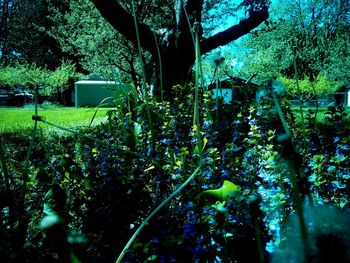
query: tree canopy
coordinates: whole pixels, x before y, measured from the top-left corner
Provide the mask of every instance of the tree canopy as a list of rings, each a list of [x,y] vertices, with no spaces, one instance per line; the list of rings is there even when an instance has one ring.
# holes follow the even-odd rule
[[[296,61],[299,78],[314,81],[319,77],[323,76],[332,81],[338,81],[344,84],[349,83],[350,79],[347,68],[348,68],[350,61],[349,35],[350,1],[326,0],[309,0],[291,1],[284,0],[276,2],[271,7],[271,17],[266,25],[259,30],[255,32],[240,45],[244,51],[240,59],[244,60],[244,70],[247,75],[254,73],[258,74],[262,78],[278,77],[280,75],[289,78],[294,78],[295,73],[294,64],[294,58]]]

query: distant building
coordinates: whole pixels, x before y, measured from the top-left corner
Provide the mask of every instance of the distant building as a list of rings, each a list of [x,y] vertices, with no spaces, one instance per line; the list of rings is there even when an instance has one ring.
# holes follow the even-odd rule
[[[113,81],[95,80],[80,80],[75,83],[75,89],[72,95],[72,99],[74,102],[75,107],[92,106],[98,106],[103,100],[105,104],[113,105],[116,87],[121,84]]]
[[[212,97],[215,98],[219,97],[223,98],[224,104],[231,104],[235,99],[240,99],[245,98],[250,99],[254,99],[256,92],[260,85],[256,82],[252,81],[252,77],[249,79],[238,77],[228,77],[224,78],[218,79],[218,83],[215,81],[209,84],[208,89],[212,91]]]

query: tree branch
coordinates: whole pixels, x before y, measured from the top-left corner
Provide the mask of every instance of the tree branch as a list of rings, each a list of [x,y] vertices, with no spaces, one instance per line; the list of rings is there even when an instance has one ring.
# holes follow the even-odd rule
[[[248,18],[242,20],[237,25],[233,26],[226,30],[218,33],[208,38],[201,41],[201,54],[205,54],[210,51],[220,46],[225,45],[231,42],[248,33],[252,30],[258,26],[269,17],[268,9],[266,8],[260,11],[253,11]]]
[[[91,0],[91,1],[99,11],[100,13],[107,21],[112,27],[123,35],[137,46],[136,32],[134,25],[133,15],[129,13],[119,4],[113,0]],[[149,51],[153,54],[157,54],[157,52],[154,40],[154,32],[151,27],[145,24],[138,22],[139,34],[141,45],[143,48]]]

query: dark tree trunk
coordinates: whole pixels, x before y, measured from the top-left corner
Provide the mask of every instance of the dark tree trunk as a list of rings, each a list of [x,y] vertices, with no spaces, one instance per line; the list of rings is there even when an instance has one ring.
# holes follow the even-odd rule
[[[191,73],[191,69],[195,61],[195,53],[193,40],[191,34],[191,29],[184,14],[183,1],[179,0],[174,0],[174,17],[173,21],[166,30],[158,31],[145,24],[138,22],[139,36],[142,47],[150,52],[155,62],[154,65],[158,65],[157,58],[157,46],[154,39],[158,39],[162,62],[162,70],[164,93],[169,95],[174,85],[179,84],[183,84],[188,80]],[[199,34],[201,54],[204,54],[220,46],[225,45],[248,33],[259,25],[269,17],[268,8],[266,7],[258,11],[252,11],[249,17],[228,29],[206,39],[202,39],[202,31]],[[131,30],[134,23],[132,15],[125,10],[116,1],[104,0],[91,0],[104,18],[118,31],[135,44],[137,45],[135,30]],[[186,9],[190,19],[191,28],[195,22],[201,22],[201,16],[204,0],[187,0],[186,5]],[[154,71],[160,71],[158,66]]]

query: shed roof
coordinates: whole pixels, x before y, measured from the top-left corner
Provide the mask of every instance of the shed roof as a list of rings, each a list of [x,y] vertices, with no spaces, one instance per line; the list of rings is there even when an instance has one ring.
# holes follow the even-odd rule
[[[121,84],[121,83],[114,81],[106,80],[108,81],[102,80],[80,80],[74,83],[77,84],[87,84],[85,85],[89,84],[106,85],[110,85]]]

